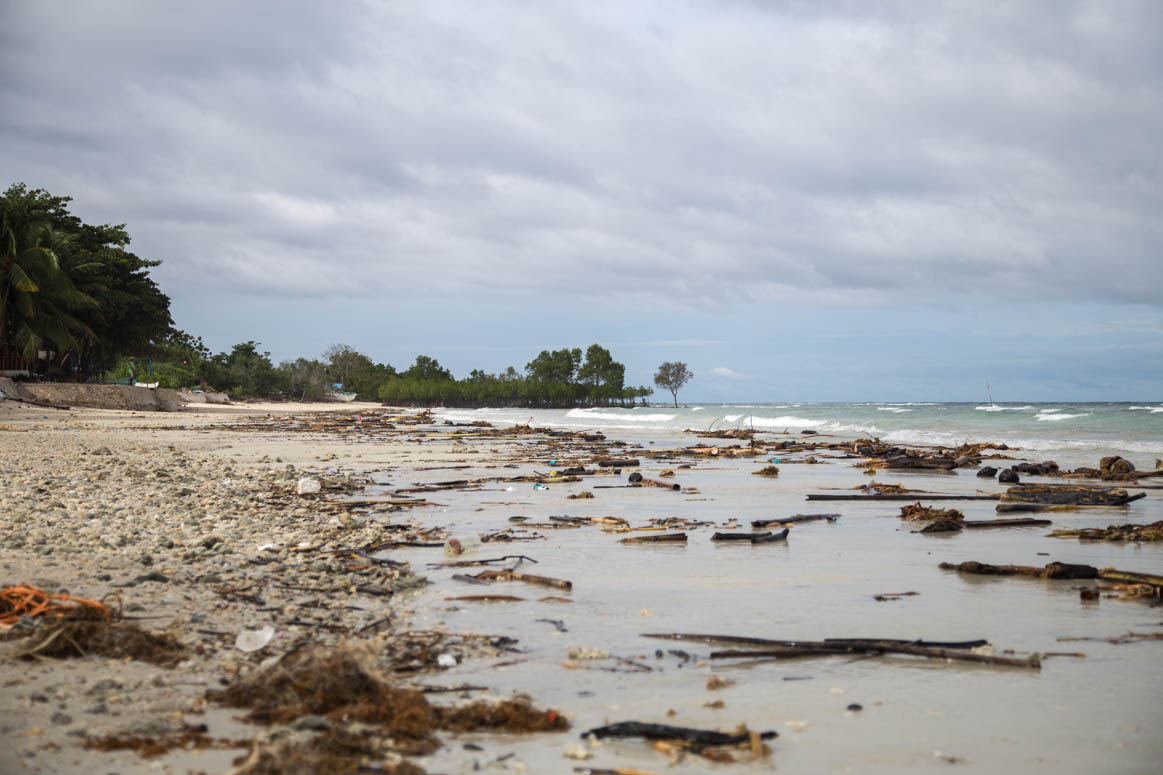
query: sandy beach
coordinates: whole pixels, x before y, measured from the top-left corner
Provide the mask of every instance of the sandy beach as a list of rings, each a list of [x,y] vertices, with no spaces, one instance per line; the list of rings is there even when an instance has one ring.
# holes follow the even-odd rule
[[[704,729],[778,731],[767,752],[733,749],[736,772],[919,771],[950,765],[965,771],[1152,772],[1159,758],[1157,642],[1108,642],[1129,632],[1158,634],[1160,610],[1138,600],[1079,601],[1080,581],[976,577],[937,569],[942,560],[1044,565],[1052,560],[1159,573],[1161,545],[1050,539],[1049,529],[1163,520],[1159,489],[1119,510],[1054,513],[1054,526],[928,536],[914,533],[892,502],[804,503],[806,493],[850,491],[873,480],[856,461],[834,451],[783,454],[776,478],[752,476],[791,435],[758,434],[759,451],[731,456],[750,442],[661,433],[622,441],[612,434],[458,425],[370,404],[200,406],[175,413],[44,409],[0,402],[2,582],[116,602],[125,623],[174,638],[181,652],[161,665],[125,656],[52,659],[35,656],[6,663],[0,729],[11,742],[0,755],[5,772],[258,772],[255,759],[341,731],[374,737],[379,753],[349,759],[385,771],[491,771],[566,772],[578,766],[696,773],[726,767],[690,752],[656,750],[637,740],[586,743],[578,735],[601,724],[633,720]],[[568,720],[571,730],[516,734],[435,730],[438,747],[426,756],[402,757],[400,744],[359,720],[316,714],[268,725],[246,720],[247,711],[214,699],[212,693],[262,675],[287,655],[354,646],[362,647],[392,686],[428,688],[431,702],[444,706],[515,699]],[[982,653],[1022,660],[1040,654],[1040,670],[899,656],[727,660],[711,656],[723,646],[643,638],[643,633],[705,633],[794,640],[854,637],[990,642]],[[965,471],[876,472],[875,479],[919,490],[976,495],[1002,492],[1005,486]],[[787,540],[770,544],[714,543],[713,532],[748,532],[751,520],[826,510],[840,517],[793,525]],[[523,556],[497,565],[451,568],[442,545],[455,536],[468,548],[453,561]],[[27,622],[0,644],[14,654],[35,644],[45,625]],[[109,740],[179,740],[155,757]],[[995,517],[993,501],[952,502],[969,520]],[[683,543],[627,544],[622,539],[684,531]],[[679,489],[625,486],[630,472]],[[571,582],[568,589],[521,581],[521,573]],[[682,453],[695,443],[720,445],[719,456]],[[296,494],[303,478],[321,482],[322,494]],[[641,459],[634,467],[598,466],[609,458]],[[587,470],[575,480],[550,474],[574,466]],[[239,649],[250,636],[263,642],[254,652]],[[492,568],[503,575],[466,580]]]

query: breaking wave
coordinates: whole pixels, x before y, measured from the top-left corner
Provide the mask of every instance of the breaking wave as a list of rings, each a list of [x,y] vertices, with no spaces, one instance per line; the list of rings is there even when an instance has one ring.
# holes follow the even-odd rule
[[[995,412],[1002,411],[1023,411],[1035,409],[1033,406],[1029,405],[1015,407],[992,405],[988,405],[984,406],[978,406],[974,408],[979,411]]]
[[[571,409],[566,413],[565,417],[578,418],[612,420],[636,422],[664,422],[674,419],[676,415],[659,413],[647,414],[638,412],[622,414],[601,411],[594,409]]]
[[[756,427],[781,428],[789,427],[806,428],[815,428],[824,425],[826,421],[820,420],[813,420],[800,417],[787,415],[773,418],[763,417],[754,417],[752,421]]]
[[[1090,416],[1090,413],[1073,414],[1061,413],[1061,410],[1045,410],[1036,415],[1034,419],[1038,421],[1057,421]]]
[[[902,413],[914,411],[913,409],[909,408],[904,408],[897,406],[877,406],[878,411],[884,411],[896,413]]]

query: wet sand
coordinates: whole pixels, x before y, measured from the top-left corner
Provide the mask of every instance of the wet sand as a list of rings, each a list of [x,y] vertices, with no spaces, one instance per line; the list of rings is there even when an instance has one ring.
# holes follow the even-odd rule
[[[515,639],[515,652],[461,653],[458,666],[415,678],[429,684],[488,686],[488,697],[527,693],[538,706],[561,709],[575,728],[565,734],[441,736],[447,745],[417,762],[431,772],[471,772],[477,767],[563,773],[578,765],[697,773],[713,767],[693,755],[675,764],[639,741],[605,742],[583,763],[562,758],[583,730],[608,722],[639,720],[709,728],[778,730],[771,757],[732,765],[738,772],[917,771],[953,765],[964,771],[1155,772],[1163,747],[1157,737],[1163,679],[1154,668],[1162,643],[1059,642],[1059,637],[1097,637],[1163,630],[1163,614],[1141,602],[1080,602],[1077,581],[974,577],[937,569],[942,560],[1041,565],[1053,560],[1156,573],[1163,571],[1163,547],[1046,539],[1050,527],[972,531],[940,536],[913,534],[894,503],[808,503],[804,494],[865,485],[870,479],[852,460],[824,459],[817,465],[781,463],[778,479],[750,476],[760,463],[752,459],[693,460],[672,479],[685,490],[595,488],[625,482],[611,475],[536,489],[526,481],[415,495],[441,504],[389,514],[351,515],[358,525],[344,528],[334,514],[314,515],[308,500],[292,535],[280,536],[279,510],[258,505],[247,527],[215,503],[205,507],[207,530],[237,529],[235,556],[192,557],[153,548],[152,565],[191,581],[162,595],[142,587],[117,588],[157,630],[167,626],[206,652],[172,671],[93,658],[22,666],[7,686],[0,724],[17,744],[5,753],[21,771],[167,771],[226,771],[239,751],[172,754],[150,762],[132,754],[83,751],[77,731],[123,730],[173,713],[193,713],[220,738],[257,734],[201,699],[206,687],[233,672],[246,671],[308,631],[285,627],[287,612],[262,613],[194,581],[217,560],[230,569],[258,553],[259,533],[294,546],[311,530],[330,541],[377,535],[384,524],[413,523],[467,536],[521,527],[511,516],[544,523],[552,515],[623,517],[635,525],[668,516],[715,523],[690,531],[687,545],[626,545],[600,527],[527,529],[539,539],[486,545],[474,556],[529,555],[521,571],[572,580],[568,594],[514,582],[481,587],[453,579],[465,569],[429,567],[447,559],[440,548],[392,548],[382,553],[429,579],[429,587],[331,614],[357,628],[390,611],[394,629],[501,635]],[[106,447],[130,460],[176,449],[207,466],[204,475],[252,473],[255,492],[271,484],[261,476],[283,468],[371,475],[385,492],[419,483],[550,471],[541,436],[454,440],[426,435],[461,430],[435,425],[396,435],[221,430],[211,426],[289,407],[203,408],[177,415],[87,411],[62,413],[0,405],[5,481],[20,486],[21,460],[80,450]],[[642,638],[646,632],[701,632],[783,639],[866,637],[947,640],[987,639],[1000,652],[1084,652],[1086,657],[1047,657],[1040,671],[958,664],[907,657],[833,657],[744,663],[708,658],[719,647]],[[47,555],[36,545],[4,551],[2,583],[50,577],[74,593],[96,598],[144,570],[132,531],[125,547]],[[709,536],[731,522],[824,511],[840,512],[840,520],[793,526],[786,544],[714,545]],[[1055,513],[1053,527],[1091,527],[1163,519],[1159,490],[1121,510]],[[877,473],[875,480],[949,493],[1000,492],[1003,486],[964,469],[954,474]],[[253,657],[238,653],[226,637],[207,642],[190,628],[190,617],[201,614],[201,629],[227,631],[269,620],[286,635]],[[92,715],[94,684],[111,676],[127,687],[124,701]],[[695,438],[673,434],[629,439],[644,448],[695,443]],[[448,597],[483,593],[519,595],[525,601],[498,603],[448,601]],[[993,517],[993,502],[951,502],[971,519]],[[569,659],[574,647],[610,651],[609,660]],[[60,529],[85,515],[66,498]],[[649,478],[676,464],[642,461]],[[706,682],[714,675],[735,683],[712,692]],[[911,592],[919,594],[879,603],[875,594]],[[86,497],[100,501],[110,480],[104,479]],[[340,412],[379,412],[381,407],[345,405]],[[18,505],[8,502],[4,528],[10,531]],[[595,493],[593,500],[569,500],[583,489]],[[148,503],[134,518],[148,520]]]

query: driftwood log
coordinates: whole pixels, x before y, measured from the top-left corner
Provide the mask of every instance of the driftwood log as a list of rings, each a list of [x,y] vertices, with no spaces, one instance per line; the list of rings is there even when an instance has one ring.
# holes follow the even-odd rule
[[[781,518],[777,518],[762,520],[755,520],[750,523],[753,528],[763,528],[773,525],[784,525],[804,523],[814,521],[825,520],[829,522],[834,522],[842,516],[837,513],[830,514],[817,514],[797,515]]]
[[[741,658],[760,659],[776,659],[861,653],[872,655],[900,654],[1001,666],[1040,669],[1041,657],[1036,653],[1023,657],[1010,657],[976,653],[968,649],[989,645],[983,640],[947,643],[890,639],[827,639],[823,641],[804,641],[776,640],[731,636],[696,634],[670,633],[666,634],[644,634],[645,637],[715,643],[719,642],[762,647],[758,649],[720,651],[711,653],[711,659]]]

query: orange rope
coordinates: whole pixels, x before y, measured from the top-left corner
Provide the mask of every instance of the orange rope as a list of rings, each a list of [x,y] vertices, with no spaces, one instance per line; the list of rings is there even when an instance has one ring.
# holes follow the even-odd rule
[[[66,595],[50,595],[43,590],[24,583],[0,589],[0,629],[9,629],[23,616],[34,617],[48,615],[64,618],[82,617],[89,618],[94,613],[101,618],[109,619],[109,610],[102,602]]]

